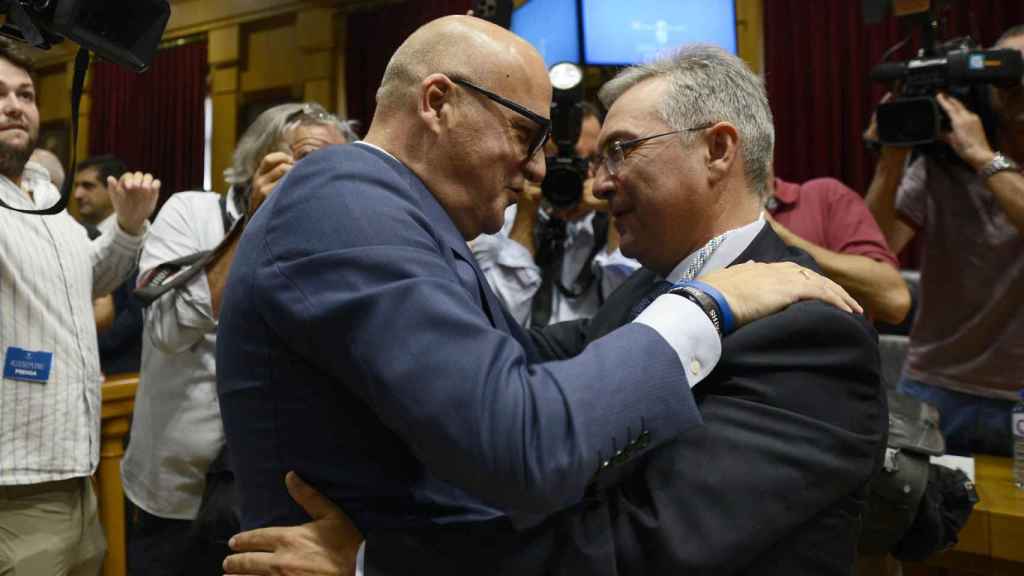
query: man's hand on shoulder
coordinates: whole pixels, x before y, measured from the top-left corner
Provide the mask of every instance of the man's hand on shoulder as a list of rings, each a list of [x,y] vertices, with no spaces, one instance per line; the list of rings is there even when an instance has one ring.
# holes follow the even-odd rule
[[[223,567],[226,574],[258,576],[351,576],[355,573],[356,559],[363,537],[352,522],[339,507],[306,483],[294,471],[286,474],[286,484],[290,495],[314,520],[301,526],[261,528],[238,534],[231,538],[229,545],[235,553],[225,559]]]
[[[107,183],[114,209],[117,215],[117,222],[122,230],[132,236],[137,236],[142,233],[147,219],[151,216],[155,208],[159,195],[161,184],[159,179],[154,178],[152,174],[139,172],[126,172],[119,180],[108,176]]]
[[[771,263],[748,262],[712,272],[697,279],[717,289],[725,298],[734,315],[736,328],[779,311],[798,301],[811,299],[820,300],[847,312],[862,314],[864,310],[840,285],[815,272],[791,262]]]

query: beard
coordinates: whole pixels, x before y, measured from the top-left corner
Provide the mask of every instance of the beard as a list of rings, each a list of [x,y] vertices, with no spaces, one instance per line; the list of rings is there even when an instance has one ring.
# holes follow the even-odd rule
[[[24,146],[13,144],[0,140],[0,174],[14,180],[21,175],[35,147],[37,137],[29,133],[29,140]]]

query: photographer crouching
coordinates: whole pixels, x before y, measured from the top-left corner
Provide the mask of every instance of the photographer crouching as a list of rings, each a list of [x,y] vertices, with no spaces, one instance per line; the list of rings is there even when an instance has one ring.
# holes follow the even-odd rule
[[[589,102],[574,102],[582,118],[573,123],[570,117],[560,130],[557,101],[552,108],[554,141],[548,146],[549,166],[559,159],[552,149],[560,143],[576,153],[574,159],[560,153],[565,164],[563,172],[578,171],[582,188],[574,193],[571,182],[549,176],[540,187],[528,182],[519,196],[517,204],[506,209],[504,228],[496,235],[482,235],[471,242],[472,251],[492,288],[518,323],[526,327],[542,327],[552,323],[592,316],[612,291],[641,266],[634,260],[623,256],[618,249],[618,238],[606,201],[597,199],[592,192],[593,173],[587,164],[596,154],[601,122],[599,110]],[[562,111],[574,108],[571,101]]]
[[[921,272],[920,305],[910,336],[910,346],[900,390],[938,407],[947,452],[957,454],[985,453],[1009,456],[1012,450],[1010,412],[1024,362],[1024,180],[1018,163],[1024,160],[1024,88],[1018,73],[1012,83],[982,86],[991,102],[991,134],[987,136],[982,118],[956,97],[940,91],[934,98],[949,120],[949,128],[938,136],[958,158],[927,150],[909,160],[911,148],[884,145],[866,200],[894,253],[900,252],[919,230],[928,238]],[[1024,51],[1024,25],[1007,29],[994,48]],[[887,144],[885,120],[880,106],[877,135]],[[868,136],[877,134],[873,123]],[[990,69],[987,59],[979,64]]]

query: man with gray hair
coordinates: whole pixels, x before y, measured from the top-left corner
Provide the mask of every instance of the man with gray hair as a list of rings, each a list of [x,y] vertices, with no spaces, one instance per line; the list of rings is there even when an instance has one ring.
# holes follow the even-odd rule
[[[182,570],[184,561],[196,563],[195,555],[185,555],[192,523],[200,508],[207,475],[225,443],[216,396],[214,355],[221,294],[233,256],[234,242],[221,242],[243,215],[251,215],[298,160],[319,147],[347,142],[355,136],[349,124],[340,122],[316,103],[290,103],[272,107],[260,115],[242,136],[224,178],[232,185],[226,196],[208,192],[180,192],[170,197],[155,220],[141,256],[139,276],[144,284],[159,265],[202,251],[217,249],[217,254],[204,269],[176,289],[168,291],[145,309],[141,369],[129,444],[122,465],[123,490],[134,509],[128,552],[129,575],[197,573],[201,570]]]
[[[382,574],[847,574],[853,562],[863,489],[877,464],[886,423],[874,331],[863,317],[812,300],[758,314],[760,319],[737,328],[722,316],[721,359],[705,376],[698,359],[684,364],[687,376],[702,374],[692,391],[703,422],[668,440],[635,430],[592,432],[611,435],[609,453],[593,465],[598,471],[573,500],[559,498],[538,478],[536,489],[560,505],[542,525],[518,522],[520,478],[498,479],[488,497],[514,519],[490,517],[374,525],[365,508],[382,515],[388,504],[363,504],[327,483],[329,498],[346,503],[355,522],[293,474],[288,476],[288,490],[315,521],[304,526],[261,529],[235,536],[225,569],[236,574],[350,574],[358,563],[367,576]],[[797,286],[817,282],[810,257],[786,247],[760,214],[775,137],[762,83],[737,58],[713,47],[694,47],[649,65],[628,69],[601,91],[609,112],[600,135],[594,194],[607,200],[621,236],[621,249],[644,264],[608,301],[592,320],[558,324],[530,334],[539,358],[560,361],[533,365],[538,374],[554,372],[567,362],[598,366],[601,372],[582,385],[592,406],[612,400],[624,411],[636,410],[648,383],[616,365],[629,362],[611,344],[620,343],[633,357],[656,363],[658,353],[638,331],[626,331],[651,315],[672,319],[672,303],[689,302],[706,311],[728,313],[714,287],[693,278],[749,270],[748,259],[773,262],[796,272],[787,282]],[[554,382],[565,395],[535,405],[549,411],[518,416],[559,430],[558,411],[572,404],[573,380]],[[448,414],[453,426],[479,420],[478,412],[507,402],[479,384],[485,404],[468,399]],[[447,358],[436,351],[445,344],[434,338],[424,354],[462,367],[478,360],[484,347],[461,341],[462,357]],[[559,454],[558,434],[531,436],[530,452],[515,455],[530,461]],[[435,466],[462,489],[480,489],[481,481]],[[377,381],[366,401],[376,406],[396,396]],[[491,425],[479,429],[484,439],[519,435],[519,430]],[[590,413],[579,407],[569,428],[593,426]],[[483,462],[463,461],[464,468],[484,474],[497,455]],[[419,420],[430,407],[418,403],[404,417]],[[749,276],[746,285],[765,292],[773,286]],[[454,434],[446,439],[451,451],[467,440]],[[439,387],[447,392],[466,383],[455,378]],[[366,538],[361,560],[351,561],[363,534]],[[528,388],[529,383],[512,382],[498,390]],[[385,453],[355,444],[379,461]],[[428,377],[420,372],[416,388],[429,388]],[[408,421],[395,417],[388,422],[401,429]],[[399,468],[413,480],[424,473]],[[399,482],[401,477],[382,477],[380,482]],[[403,304],[403,321],[413,309]],[[356,450],[339,441],[338,450]]]

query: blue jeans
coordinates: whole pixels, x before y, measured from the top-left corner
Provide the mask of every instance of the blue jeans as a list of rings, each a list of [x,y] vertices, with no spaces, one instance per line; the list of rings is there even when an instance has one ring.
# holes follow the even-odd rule
[[[929,385],[903,376],[899,384],[899,391],[936,407],[940,414],[940,427],[945,440],[947,453],[967,456],[980,453],[1012,457],[1013,443],[1011,427],[1011,412],[1014,402],[1010,401],[976,396]]]

